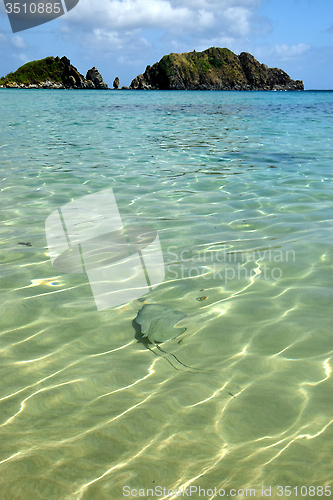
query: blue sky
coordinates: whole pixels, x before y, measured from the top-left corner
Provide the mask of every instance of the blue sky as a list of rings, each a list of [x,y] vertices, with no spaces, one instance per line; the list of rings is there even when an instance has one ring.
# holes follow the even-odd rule
[[[115,77],[119,77],[121,85],[128,85],[134,77],[143,72],[146,66],[157,61],[165,54],[173,52],[201,51],[211,46],[227,47],[238,54],[243,51],[250,52],[261,62],[269,66],[283,68],[293,79],[303,79],[306,89],[333,89],[333,0],[80,0],[79,4],[67,14],[44,25],[14,34],[12,33],[3,3],[0,4],[0,76],[4,76],[26,62],[52,55],[67,56],[84,76],[89,68],[96,66],[110,87]]]

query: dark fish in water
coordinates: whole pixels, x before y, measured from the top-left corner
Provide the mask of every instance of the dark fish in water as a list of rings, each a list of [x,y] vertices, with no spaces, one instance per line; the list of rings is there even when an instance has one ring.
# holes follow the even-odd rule
[[[140,310],[135,320],[141,327],[142,336],[146,338],[153,344],[157,342],[161,343],[176,338],[186,330],[183,328],[174,328],[174,325],[179,321],[186,316],[185,314],[162,305],[154,304],[147,304]]]
[[[161,352],[168,356],[161,355],[177,370],[179,369],[166,357],[171,356],[181,365],[191,370],[202,371],[201,369],[189,366],[181,362],[174,354],[165,351],[157,344],[162,344],[168,341],[176,338],[186,330],[185,328],[175,328],[175,325],[186,316],[184,313],[159,304],[146,304],[138,313],[134,321],[141,326],[141,331],[143,342],[150,351],[157,355],[159,355],[152,349],[156,348]],[[153,345],[151,350],[150,344],[154,344]]]
[[[20,242],[17,244],[28,246],[26,247],[30,247],[33,245],[29,242]]]

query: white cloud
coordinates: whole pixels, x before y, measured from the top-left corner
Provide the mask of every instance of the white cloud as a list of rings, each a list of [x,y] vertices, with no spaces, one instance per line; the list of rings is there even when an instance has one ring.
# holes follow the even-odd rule
[[[280,44],[282,45],[276,44],[274,47],[273,52],[282,60],[289,60],[297,58],[301,56],[307,52],[311,47],[310,45],[303,43],[298,43],[300,44],[288,46],[287,44]]]
[[[0,32],[0,41],[2,45],[1,49],[2,48],[6,47],[7,48],[9,47],[19,49],[25,48],[27,45],[25,41],[22,37],[17,35],[11,36],[9,36],[2,32]]]
[[[225,18],[230,24],[229,28],[230,32],[236,35],[245,36],[249,34],[251,30],[251,26],[250,23],[252,15],[251,11],[247,8],[243,7],[229,7],[224,13]]]
[[[170,23],[176,22],[183,24],[190,12],[186,7],[179,7],[173,8],[168,0],[122,0],[99,0],[99,3],[94,0],[81,0],[80,4],[68,14],[68,21],[79,24],[93,26],[100,29],[130,29],[151,27],[160,28],[166,27]]]
[[[11,39],[12,44],[17,48],[22,48],[26,47],[26,44],[24,40],[21,36],[16,36],[18,35],[14,36]]]
[[[96,29],[92,32],[96,42],[107,43],[109,43],[113,45],[113,46],[117,46],[118,49],[121,48],[122,44],[121,38],[119,36],[117,32],[111,31],[105,31],[100,29]]]
[[[2,64],[1,76],[4,76],[10,72],[14,72],[18,67],[32,59],[27,56],[27,54],[22,52],[23,48],[27,49],[27,44],[23,38],[19,36],[15,35],[8,34],[4,32],[0,32],[0,57]]]
[[[251,30],[251,24],[253,13],[260,4],[260,0],[98,0],[81,0],[77,7],[70,12],[64,19],[67,22],[76,24],[84,28],[119,30],[130,29],[144,29],[148,28],[163,29],[179,33],[197,33],[208,29],[212,29],[243,36],[248,34]]]
[[[192,50],[203,50],[211,46],[226,46],[233,50],[244,50],[248,44],[249,37],[265,34],[270,30],[269,20],[255,16],[262,0],[98,0],[81,0],[78,5],[59,21],[64,25],[60,32],[67,43],[75,41],[85,48],[85,57],[95,53],[103,53],[104,57],[126,64],[126,61],[137,61],[151,64],[170,51],[181,52]]]
[[[21,53],[17,55],[16,58],[17,59],[22,63],[24,64],[28,62],[29,62],[29,58],[23,53]]]
[[[296,61],[307,55],[311,48],[311,46],[307,44],[303,43],[299,43],[294,45],[280,44],[271,45],[271,44],[258,45],[255,49],[254,55],[260,60],[267,60],[267,59],[279,61]]]

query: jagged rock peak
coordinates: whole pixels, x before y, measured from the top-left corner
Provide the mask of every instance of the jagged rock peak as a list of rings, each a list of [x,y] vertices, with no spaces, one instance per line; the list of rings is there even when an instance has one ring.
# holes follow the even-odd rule
[[[86,80],[91,81],[94,83],[96,89],[108,89],[108,85],[104,82],[102,77],[98,70],[94,67],[88,71],[86,75]]]

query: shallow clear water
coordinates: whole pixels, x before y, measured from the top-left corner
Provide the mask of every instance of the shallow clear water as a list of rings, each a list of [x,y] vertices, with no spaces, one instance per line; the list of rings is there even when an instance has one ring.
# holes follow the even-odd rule
[[[257,497],[262,495],[262,488],[272,487],[270,498],[282,498],[278,486],[293,488],[291,497],[313,498],[311,487],[332,486],[332,351],[332,277],[333,237],[332,225],[333,92],[232,92],[36,91],[4,89],[0,91],[1,124],[0,129],[0,245],[0,426],[1,440],[0,455],[1,499],[122,499],[125,486],[140,490],[142,498],[152,498],[151,487],[167,488],[158,498],[166,498],[168,488],[192,487],[192,498],[214,498],[211,490],[224,488],[226,495],[244,499],[246,488],[255,488]],[[166,354],[139,343],[133,321],[143,304],[137,299],[116,308],[97,311],[86,274],[60,274],[52,268],[46,243],[45,220],[54,211],[73,200],[112,187],[124,224],[146,224],[158,231],[165,262],[166,280],[145,297],[145,304],[161,304],[187,314],[178,324],[187,330],[181,336],[162,345]],[[201,486],[207,495],[194,491]]]

